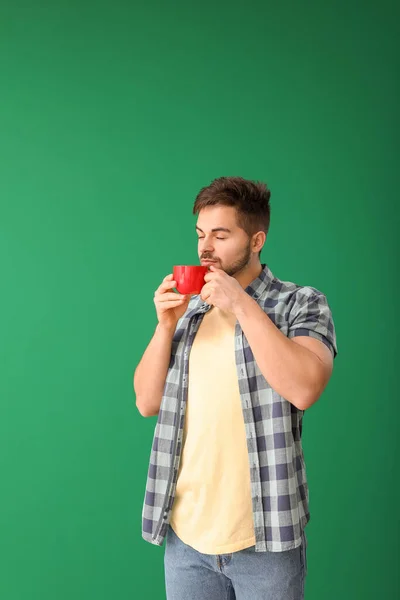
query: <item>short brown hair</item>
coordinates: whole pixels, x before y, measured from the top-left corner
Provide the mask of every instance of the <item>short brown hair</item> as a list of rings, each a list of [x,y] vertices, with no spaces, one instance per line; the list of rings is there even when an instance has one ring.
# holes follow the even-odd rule
[[[218,205],[231,206],[235,207],[237,211],[237,225],[244,230],[249,237],[262,230],[267,235],[270,223],[270,204],[269,204],[271,193],[266,184],[262,182],[247,180],[241,177],[220,177],[213,180],[210,185],[202,188],[196,197],[193,209],[193,214],[197,214],[205,207]]]

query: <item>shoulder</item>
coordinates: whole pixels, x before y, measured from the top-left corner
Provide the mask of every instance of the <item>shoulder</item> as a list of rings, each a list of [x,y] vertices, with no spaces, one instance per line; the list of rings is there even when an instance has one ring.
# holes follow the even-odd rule
[[[264,302],[267,304],[273,302],[285,305],[288,309],[299,303],[304,304],[309,300],[313,300],[316,298],[326,298],[325,294],[317,288],[309,285],[302,285],[296,282],[280,279],[275,277],[260,295],[259,298],[260,303]]]

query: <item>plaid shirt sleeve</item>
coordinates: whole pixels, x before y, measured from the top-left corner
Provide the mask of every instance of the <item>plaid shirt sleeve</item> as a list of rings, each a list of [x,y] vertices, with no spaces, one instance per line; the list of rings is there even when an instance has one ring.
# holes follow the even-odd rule
[[[291,338],[295,336],[311,336],[323,342],[331,351],[334,359],[337,354],[337,349],[335,328],[331,311],[326,296],[321,292],[313,288],[301,288],[296,292],[294,302],[290,310],[289,318],[288,337]]]

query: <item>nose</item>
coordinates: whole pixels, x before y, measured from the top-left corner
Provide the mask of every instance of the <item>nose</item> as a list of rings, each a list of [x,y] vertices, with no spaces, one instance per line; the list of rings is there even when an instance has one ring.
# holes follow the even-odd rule
[[[211,242],[211,238],[207,239],[205,239],[203,240],[202,249],[203,252],[209,252],[207,253],[213,252],[213,246]]]

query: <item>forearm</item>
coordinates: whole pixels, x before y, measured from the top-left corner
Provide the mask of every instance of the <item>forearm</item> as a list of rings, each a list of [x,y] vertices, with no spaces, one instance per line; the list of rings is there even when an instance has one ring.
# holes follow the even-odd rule
[[[163,328],[158,324],[152,339],[146,349],[140,362],[135,370],[133,384],[136,397],[136,405],[143,416],[151,416],[158,413],[160,406],[171,355],[171,349],[174,332],[174,330]]]
[[[277,393],[303,411],[310,393],[310,384],[313,380],[317,359],[315,355],[307,349],[294,343],[281,332],[253,298],[245,292],[239,299],[235,308],[235,314],[246,337],[261,372],[269,384]]]

